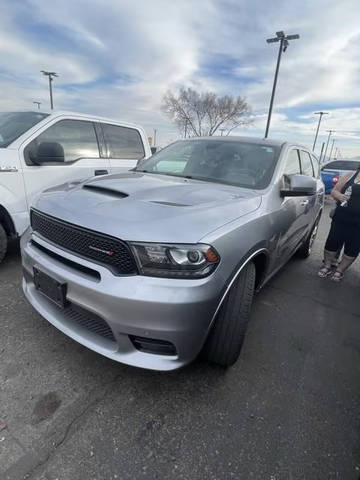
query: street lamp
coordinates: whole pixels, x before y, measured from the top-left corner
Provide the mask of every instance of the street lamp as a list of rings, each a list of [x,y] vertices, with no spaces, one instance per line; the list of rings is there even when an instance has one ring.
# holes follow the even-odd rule
[[[279,69],[281,58],[282,52],[285,52],[290,42],[288,41],[298,39],[300,38],[298,34],[292,35],[285,35],[284,31],[276,32],[276,37],[267,39],[267,43],[271,43],[280,42],[278,55],[275,73],[273,86],[270,103],[268,116],[265,134],[265,138],[267,138],[269,130],[271,118],[274,99],[276,88]]]
[[[35,104],[39,107],[37,108],[40,109],[41,102],[35,101],[32,103]]]
[[[49,84],[50,100],[51,109],[53,109],[53,102],[52,85],[53,77],[58,77],[58,74],[55,72],[43,71],[42,69],[41,74],[42,72],[44,76],[48,76],[49,80]]]
[[[329,157],[329,161],[331,161],[332,152],[333,150],[334,144],[336,140],[334,139],[333,139],[331,148]]]
[[[322,118],[323,114],[324,115],[329,113],[327,112],[319,111],[321,112],[314,112],[314,114],[319,115],[319,119],[318,124],[314,141],[313,148],[313,152],[315,149],[315,147],[318,136],[318,132],[319,132],[320,125]]]
[[[329,133],[326,146],[324,156],[323,158],[325,162],[326,160],[326,155],[329,143],[330,138],[333,132],[334,134],[335,130],[327,130],[328,133],[329,131]]]

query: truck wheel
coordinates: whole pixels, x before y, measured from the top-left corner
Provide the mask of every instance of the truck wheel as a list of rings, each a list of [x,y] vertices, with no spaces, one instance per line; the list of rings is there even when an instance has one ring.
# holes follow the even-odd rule
[[[229,291],[219,311],[205,344],[203,352],[206,359],[210,362],[226,367],[233,365],[238,359],[244,339],[248,323],[252,301],[254,293],[256,273],[254,263],[249,263],[243,269]]]
[[[8,245],[7,235],[2,225],[0,223],[0,264],[4,258],[7,251],[7,243]]]
[[[309,257],[311,253],[314,241],[315,241],[317,235],[320,218],[320,216],[316,221],[310,233],[304,242],[301,246],[296,252],[296,256],[301,259],[305,259]]]

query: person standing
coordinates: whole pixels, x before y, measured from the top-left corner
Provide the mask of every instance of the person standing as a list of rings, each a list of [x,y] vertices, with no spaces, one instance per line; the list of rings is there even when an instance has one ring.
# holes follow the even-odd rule
[[[337,205],[333,215],[330,231],[325,245],[323,267],[319,270],[318,275],[323,278],[330,276],[333,280],[338,282],[342,280],[345,272],[356,259],[360,251],[360,164],[357,171],[349,174],[340,179],[332,191],[332,196],[336,201]],[[332,265],[336,264],[336,254],[344,245],[344,254],[342,260],[337,266],[334,273]]]

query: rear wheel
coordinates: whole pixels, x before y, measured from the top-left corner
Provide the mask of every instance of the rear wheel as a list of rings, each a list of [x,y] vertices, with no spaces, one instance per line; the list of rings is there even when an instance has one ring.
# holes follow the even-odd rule
[[[305,259],[309,257],[311,253],[313,245],[317,235],[320,218],[320,216],[316,221],[310,233],[304,242],[301,246],[296,253],[297,258]]]
[[[229,291],[219,311],[214,324],[206,341],[203,352],[206,359],[211,362],[225,367],[233,365],[238,358],[242,347],[249,319],[250,311],[254,293],[256,273],[254,263],[249,263],[243,269]]]
[[[4,258],[7,251],[8,242],[7,235],[1,223],[0,226],[0,264]]]

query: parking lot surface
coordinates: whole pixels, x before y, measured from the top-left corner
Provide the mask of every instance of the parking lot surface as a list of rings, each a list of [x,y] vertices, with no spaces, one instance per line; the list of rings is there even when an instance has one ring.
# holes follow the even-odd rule
[[[247,479],[266,480],[358,480],[360,475],[359,401],[360,383],[360,260],[356,263],[340,285],[316,277],[329,224],[328,212],[325,212],[313,254],[307,261],[293,259],[255,298],[248,334],[239,361],[227,371],[198,361],[184,369],[170,373],[161,373],[137,369],[115,363],[92,352],[63,335],[31,309],[22,295],[20,258],[16,247],[0,268],[0,478],[6,480],[34,479],[39,480],[181,479],[198,480]]]

